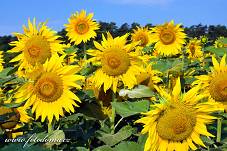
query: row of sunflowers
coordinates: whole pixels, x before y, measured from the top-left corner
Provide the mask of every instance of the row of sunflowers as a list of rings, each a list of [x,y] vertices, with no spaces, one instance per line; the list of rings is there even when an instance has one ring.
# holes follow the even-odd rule
[[[150,28],[146,27],[138,27],[131,32],[114,38],[109,32],[103,33],[101,41],[95,41],[100,25],[93,18],[93,13],[88,14],[83,10],[71,15],[65,27],[70,43],[63,42],[60,36],[47,26],[47,22],[36,24],[36,20],[28,20],[28,26],[23,26],[23,33],[14,33],[18,40],[10,43],[12,49],[5,52],[14,56],[9,62],[4,62],[3,52],[0,53],[0,99],[1,103],[0,110],[0,132],[3,149],[12,149],[16,144],[4,142],[8,138],[27,138],[36,132],[39,137],[48,134],[52,138],[65,138],[69,137],[70,141],[66,143],[29,144],[29,149],[34,150],[41,146],[38,150],[52,149],[61,150],[89,150],[104,151],[119,150],[172,151],[216,149],[227,149],[226,133],[227,115],[227,73],[226,56],[227,38],[221,37],[214,42],[210,41],[205,36],[194,38],[187,37],[181,24],[176,24],[172,21]],[[92,41],[94,46],[88,47],[87,41]],[[14,64],[12,67],[4,68],[4,64]],[[83,46],[80,51],[77,46]],[[83,134],[79,133],[77,129],[81,130]]]

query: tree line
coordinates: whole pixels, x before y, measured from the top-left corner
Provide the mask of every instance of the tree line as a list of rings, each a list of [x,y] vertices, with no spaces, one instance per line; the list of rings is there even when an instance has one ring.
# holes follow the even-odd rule
[[[208,39],[212,41],[216,40],[219,36],[227,37],[227,27],[223,25],[212,25],[206,26],[208,25],[197,24],[199,25],[195,25],[188,27],[184,27],[185,29],[186,34],[190,37],[194,38],[195,37],[199,37],[204,35],[208,37]],[[119,36],[124,34],[130,32],[138,26],[140,26],[141,25],[137,23],[133,23],[130,25],[126,23],[122,24],[121,26],[117,26],[116,23],[112,22],[109,23],[105,22],[99,22],[100,26],[100,28],[97,32],[97,36],[95,40],[98,41],[99,41],[102,39],[101,35],[106,32],[108,31],[114,36]],[[16,37],[9,35],[7,36],[0,36],[0,50],[5,51],[6,51],[12,48],[9,45],[10,42],[16,40]],[[66,35],[66,33],[65,29],[64,29],[57,33],[63,38],[61,39],[67,43],[69,43],[69,41]],[[148,27],[152,27],[155,25],[149,24],[145,25]]]

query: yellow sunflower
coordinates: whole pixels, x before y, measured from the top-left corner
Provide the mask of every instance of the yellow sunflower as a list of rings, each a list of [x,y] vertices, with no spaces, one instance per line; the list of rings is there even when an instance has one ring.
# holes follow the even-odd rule
[[[155,49],[159,52],[157,53],[166,56],[170,56],[175,55],[181,53],[181,49],[182,47],[185,42],[186,35],[183,31],[185,30],[179,26],[181,26],[181,24],[174,25],[174,23],[172,20],[171,22],[163,24],[164,25],[159,25],[151,29],[152,33],[152,40],[155,44]]]
[[[67,112],[74,112],[74,106],[78,107],[74,100],[80,103],[80,100],[74,93],[70,91],[70,88],[75,88],[82,89],[78,82],[81,80],[85,80],[83,76],[77,75],[75,74],[77,70],[78,66],[62,66],[62,60],[57,55],[53,55],[50,59],[45,62],[41,69],[37,70],[40,72],[35,72],[30,81],[22,86],[15,95],[16,102],[21,102],[27,100],[24,106],[32,106],[32,113],[36,112],[36,121],[41,115],[41,120],[43,123],[46,117],[50,123],[55,115],[56,120],[59,120],[59,115],[63,116],[63,108]]]
[[[125,35],[120,37],[113,38],[109,32],[107,35],[107,40],[103,35],[103,40],[100,45],[98,42],[94,42],[95,47],[99,50],[88,50],[88,54],[92,56],[94,56],[88,60],[95,64],[100,66],[94,74],[92,80],[93,78],[93,82],[97,88],[101,88],[102,85],[105,92],[112,87],[112,91],[116,92],[118,85],[120,81],[126,86],[130,89],[134,87],[133,86],[137,84],[136,75],[140,74],[141,71],[145,71],[140,67],[141,63],[139,57],[134,52],[130,52],[134,49],[135,44],[127,44],[126,45],[127,41],[128,34]]]
[[[65,55],[64,59],[64,63],[67,65],[70,65],[76,63],[74,62],[79,62],[79,60],[77,58],[77,54],[75,52]]]
[[[139,46],[143,47],[147,46],[151,44],[151,31],[147,28],[149,27],[137,27],[137,29],[133,29],[133,33],[131,35],[132,37],[131,38],[133,42],[139,42]]]
[[[72,15],[68,20],[69,23],[65,25],[67,33],[67,35],[71,41],[72,42],[73,42],[77,45],[81,43],[82,41],[85,43],[92,38],[95,38],[97,34],[96,34],[95,30],[98,30],[99,28],[99,24],[93,20],[92,21],[93,15],[93,13],[89,13],[86,17],[86,11],[84,10],[80,11],[82,12],[77,12],[73,14]]]
[[[203,90],[204,94],[208,96],[209,96],[210,99],[213,100],[223,103],[226,111],[227,111],[227,70],[226,59],[226,55],[224,55],[219,64],[215,57],[212,57],[213,67],[211,71],[208,75],[202,75],[195,77],[198,79],[192,85],[199,84],[201,85],[201,90]]]
[[[39,23],[36,27],[36,22],[34,18],[32,23],[30,20],[29,18],[28,23],[28,27],[24,26],[23,25],[24,33],[14,33],[18,40],[16,41],[11,42],[10,45],[14,47],[10,50],[7,52],[14,53],[19,53],[17,52],[21,53],[9,62],[15,62],[19,61],[19,65],[20,65],[18,70],[22,72],[25,68],[28,72],[30,69],[31,71],[34,66],[39,65],[45,63],[46,60],[51,57],[52,54],[57,53],[57,52],[62,54],[64,49],[66,48],[66,46],[61,44],[60,45],[61,41],[57,40],[60,36],[55,35],[55,32],[46,26],[46,23]]]
[[[186,47],[186,51],[189,55],[188,58],[193,60],[197,59],[201,60],[203,56],[202,48],[201,43],[201,41],[196,39],[194,39],[190,40],[190,41]]]
[[[0,51],[0,73],[3,69],[3,64],[4,62],[3,57],[3,53],[4,52]]]
[[[153,70],[151,65],[150,64],[145,68],[145,72],[141,72],[137,77],[138,84],[141,84],[146,85],[152,89],[155,89],[158,83],[159,83],[163,80],[158,76],[162,73],[156,70]]]
[[[110,117],[112,113],[111,100],[112,102],[112,91],[110,89],[105,92],[104,91],[102,86],[99,90],[97,87],[96,88],[92,82],[92,77],[88,77],[87,79],[86,77],[86,82],[84,88],[84,90],[92,90],[98,104],[100,105],[102,113],[105,115],[103,116],[108,116]]]
[[[146,116],[136,121],[136,123],[144,123],[142,134],[148,133],[148,137],[146,141],[144,151],[158,150],[165,151],[187,151],[190,147],[192,150],[196,150],[198,145],[206,147],[200,138],[200,134],[209,137],[215,137],[207,131],[206,124],[209,124],[216,118],[208,114],[218,111],[223,110],[222,108],[219,108],[216,102],[199,102],[206,96],[198,94],[199,87],[195,87],[186,93],[181,95],[181,87],[180,78],[178,78],[177,82],[172,92],[173,93],[168,93],[161,89],[159,91],[163,98],[163,100],[158,104],[151,105],[152,110],[146,113],[142,113]]]
[[[0,108],[0,116],[4,116],[8,118],[3,122],[0,122],[0,126],[2,129],[7,130],[8,135],[11,135],[8,137],[16,138],[18,136],[23,135],[23,132],[17,130],[20,128],[26,123],[30,122],[32,119],[33,118],[29,117],[27,113],[25,108],[23,107],[13,108],[9,108],[2,106]]]

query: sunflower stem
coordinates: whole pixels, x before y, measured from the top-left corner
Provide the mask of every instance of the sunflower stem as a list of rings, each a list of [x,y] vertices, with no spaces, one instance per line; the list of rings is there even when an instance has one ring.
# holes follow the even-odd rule
[[[84,59],[87,60],[86,47],[86,43],[83,43],[83,47]]]
[[[115,115],[116,117],[115,110],[115,109],[112,105],[112,114],[110,118],[111,128],[111,134],[114,134],[115,128]],[[116,97],[114,91],[112,94],[112,102],[116,102]]]
[[[48,133],[51,133],[53,130],[52,123],[50,122],[48,122]]]
[[[221,138],[222,128],[222,118],[218,118],[217,121],[217,136],[216,140],[217,142],[221,142]]]

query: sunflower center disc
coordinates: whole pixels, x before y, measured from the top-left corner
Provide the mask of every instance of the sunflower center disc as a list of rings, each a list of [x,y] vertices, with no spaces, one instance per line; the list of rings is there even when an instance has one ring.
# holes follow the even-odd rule
[[[103,56],[101,60],[102,64],[102,68],[104,72],[108,75],[113,76],[120,75],[126,73],[130,65],[130,62],[128,54],[124,50],[120,50],[114,49],[113,50],[109,50],[105,52],[104,52]]]
[[[190,50],[193,56],[195,53],[195,45],[193,44],[192,43],[189,47]]]
[[[138,38],[138,41],[139,39],[141,41],[140,45],[142,46],[146,46],[148,42],[148,37],[145,35],[141,34]]]
[[[172,31],[166,30],[165,30],[161,32],[160,37],[162,43],[166,45],[172,44],[175,40],[175,35]]]
[[[196,118],[195,114],[192,109],[184,107],[174,107],[176,108],[171,108],[164,112],[163,116],[158,120],[157,129],[157,131],[160,137],[167,140],[176,141],[181,141],[187,139],[191,134],[196,123]]]
[[[213,79],[210,84],[209,91],[211,95],[216,101],[223,102],[227,102],[227,77],[226,73],[222,73],[217,75],[213,78]]]
[[[77,24],[75,28],[76,32],[82,35],[83,34],[87,33],[89,29],[89,25],[85,22],[81,22]]]
[[[61,78],[56,75],[49,73],[45,73],[47,74],[42,75],[38,80],[35,85],[35,88],[37,96],[43,101],[46,102],[53,102],[60,98],[63,92],[63,88]]]
[[[43,37],[39,35],[35,35],[28,40],[25,45],[24,52],[26,60],[32,65],[36,65],[34,64],[39,63],[43,64],[46,60],[48,58],[50,58],[51,54],[50,46],[48,41]]]
[[[40,50],[40,48],[36,46],[31,46],[28,50],[28,54],[29,52],[30,56],[35,58],[35,57],[39,56]]]

